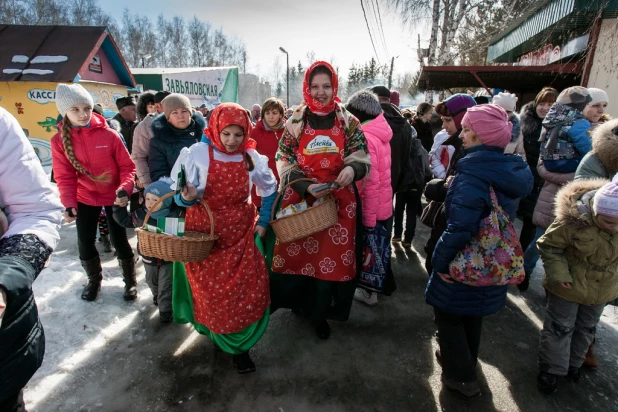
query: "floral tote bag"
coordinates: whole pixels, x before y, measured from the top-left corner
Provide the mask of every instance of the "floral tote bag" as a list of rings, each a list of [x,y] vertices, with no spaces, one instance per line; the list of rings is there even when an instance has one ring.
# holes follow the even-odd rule
[[[499,205],[494,189],[490,185],[490,192],[492,207],[490,214],[480,222],[479,231],[457,255],[450,265],[449,270],[450,276],[456,281],[473,286],[484,286],[518,284],[524,280],[523,253],[515,228],[501,206]]]

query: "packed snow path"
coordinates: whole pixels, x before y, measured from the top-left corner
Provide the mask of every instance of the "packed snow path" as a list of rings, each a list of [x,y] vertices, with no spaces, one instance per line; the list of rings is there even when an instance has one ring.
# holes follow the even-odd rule
[[[306,321],[285,310],[275,312],[264,337],[251,352],[258,369],[256,373],[240,376],[232,368],[230,356],[216,351],[208,339],[195,333],[188,325],[159,324],[158,312],[145,281],[142,263],[138,264],[139,300],[127,303],[122,300],[123,285],[115,256],[102,253],[104,276],[102,289],[96,302],[84,302],[79,298],[86,278],[78,260],[74,223],[61,229],[62,241],[53,255],[50,266],[40,274],[34,288],[47,340],[44,364],[26,388],[25,397],[29,411],[285,411],[542,411],[618,411],[618,318],[615,306],[607,306],[598,331],[596,351],[600,366],[596,371],[584,371],[580,384],[570,384],[561,378],[558,392],[551,396],[541,395],[536,387],[538,337],[543,317],[543,294],[540,284],[542,266],[538,267],[529,291],[523,295],[513,286],[506,308],[485,320],[480,355],[479,373],[483,396],[469,401],[441,388],[439,367],[433,354],[437,348],[432,309],[424,303],[423,294],[427,279],[421,255],[396,246],[393,254],[398,289],[391,298],[380,297],[380,303],[374,309],[355,302],[348,323],[331,322],[333,336],[327,341],[320,341]],[[413,248],[421,252],[429,231],[419,223]],[[135,235],[130,231],[131,242],[135,247]]]

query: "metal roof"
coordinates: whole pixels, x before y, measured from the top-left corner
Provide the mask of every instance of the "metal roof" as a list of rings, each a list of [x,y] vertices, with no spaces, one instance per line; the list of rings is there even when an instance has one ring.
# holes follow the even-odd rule
[[[90,62],[99,49],[103,50],[123,85],[134,87],[135,81],[127,65],[111,35],[106,27],[73,26],[0,25],[0,81],[66,82],[71,82],[80,80],[78,74],[84,65]],[[43,58],[43,63],[36,63],[36,57]]]
[[[530,6],[523,15],[490,41],[487,58],[487,62],[510,62],[520,55],[529,51],[533,48],[540,46],[538,41],[540,37],[547,38],[547,30],[560,31],[581,27],[590,26],[599,11],[603,9],[603,17],[609,18],[618,8],[618,0],[541,0]]]
[[[503,88],[513,91],[522,92],[537,92],[547,85],[560,89],[580,84],[581,77],[583,70],[583,62],[578,63],[556,64],[541,66],[425,66],[421,68],[418,84],[419,90],[441,90],[462,87],[476,87]]]

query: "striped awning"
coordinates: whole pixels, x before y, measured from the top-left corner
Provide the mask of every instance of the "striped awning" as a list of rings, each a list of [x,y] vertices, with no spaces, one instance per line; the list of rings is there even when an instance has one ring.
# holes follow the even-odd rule
[[[618,8],[618,0],[543,0],[536,3],[506,29],[492,39],[488,48],[487,62],[513,62],[515,58],[540,46],[540,42],[551,34],[548,30],[557,31],[562,31],[591,25],[598,12],[603,8],[604,14]]]

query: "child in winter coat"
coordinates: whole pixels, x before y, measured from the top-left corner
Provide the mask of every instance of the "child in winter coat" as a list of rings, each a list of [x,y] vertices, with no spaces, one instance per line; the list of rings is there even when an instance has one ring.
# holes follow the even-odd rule
[[[65,222],[76,222],[79,256],[88,277],[88,282],[81,295],[82,299],[89,301],[95,300],[101,286],[102,272],[100,257],[95,245],[97,225],[102,206],[106,209],[107,216],[112,216],[112,209],[116,194],[120,189],[132,194],[134,184],[135,166],[124,143],[118,133],[111,129],[103,117],[92,112],[93,102],[91,94],[78,84],[58,84],[56,91],[56,104],[60,113],[64,118],[60,126],[60,131],[52,137],[51,142],[53,169],[61,201],[65,207]],[[137,296],[137,284],[133,251],[127,239],[126,230],[115,223],[112,219],[108,219],[111,242],[118,254],[118,258],[125,284],[123,300],[135,300]]]
[[[588,131],[591,127],[590,122],[584,117],[583,110],[592,99],[586,88],[579,86],[574,86],[566,89],[560,94],[543,121],[543,130],[540,137],[541,147],[541,157],[547,170],[551,172],[564,173],[570,173],[575,172],[581,160],[591,149],[591,139]]]
[[[173,321],[172,304],[173,263],[164,260],[146,256],[140,252],[146,271],[146,280],[153,294],[153,303],[159,307],[160,323],[169,323]],[[138,228],[143,226],[145,218],[148,212],[161,197],[172,191],[169,184],[164,181],[156,181],[145,188],[145,201],[142,207],[129,214],[126,207],[128,200],[124,193],[118,194],[113,209],[114,220],[121,226],[127,228]],[[167,198],[154,209],[147,223],[156,227],[158,217],[179,217],[184,215],[184,209],[174,206],[173,197]]]
[[[393,195],[391,183],[391,152],[390,141],[393,135],[392,130],[386,120],[379,102],[373,93],[361,90],[350,97],[346,106],[347,110],[359,119],[362,125],[362,129],[367,140],[368,149],[371,160],[371,172],[358,186],[361,200],[363,225],[368,232],[373,231],[379,222],[385,228],[387,224],[387,220],[393,216]],[[353,298],[374,307],[378,302],[376,292],[357,287]],[[390,248],[390,243],[385,246]]]
[[[544,288],[548,291],[546,315],[539,346],[539,373],[537,381],[539,387],[543,392],[550,393],[556,390],[558,376],[566,376],[569,381],[576,382],[580,379],[580,368],[584,361],[586,353],[595,336],[595,330],[606,303],[618,298],[618,243],[613,239],[618,230],[618,178],[609,183],[603,179],[585,179],[571,182],[558,193],[556,201],[556,219],[537,243],[545,268]]]

